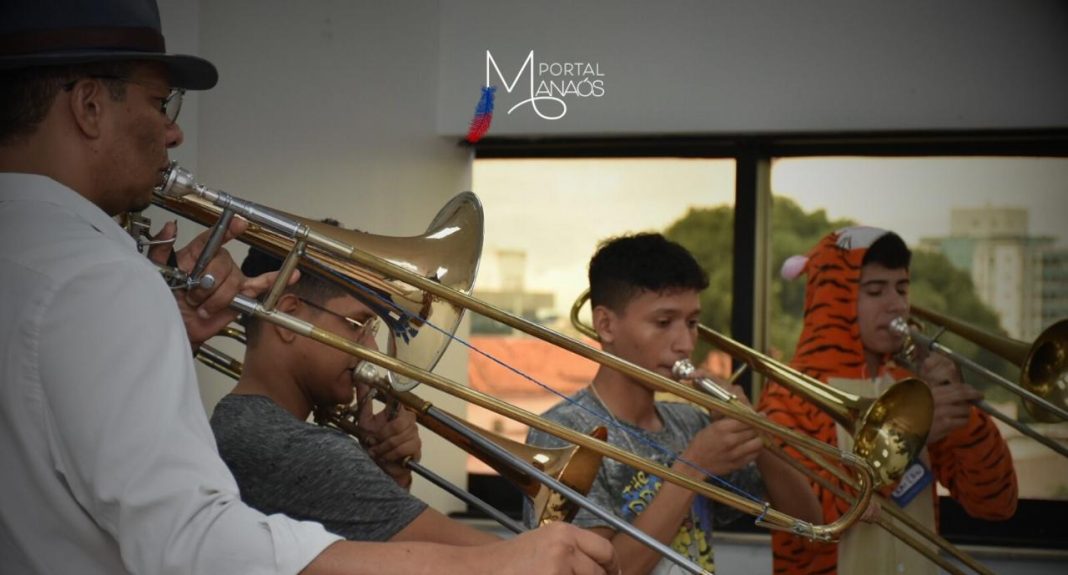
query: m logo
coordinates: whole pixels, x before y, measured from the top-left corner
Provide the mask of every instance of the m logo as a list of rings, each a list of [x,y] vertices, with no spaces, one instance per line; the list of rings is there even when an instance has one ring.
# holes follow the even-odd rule
[[[526,98],[511,106],[507,111],[509,115],[518,108],[528,104],[539,117],[546,120],[559,120],[567,114],[568,107],[564,97],[577,96],[582,98],[593,97],[602,97],[604,93],[604,74],[600,73],[599,63],[577,62],[536,62],[533,49],[529,52],[518,71],[511,79],[503,72],[491,52],[487,49],[485,62],[486,70],[485,86],[491,86],[495,75],[506,93],[510,94],[519,87]],[[547,75],[549,79],[540,79]]]

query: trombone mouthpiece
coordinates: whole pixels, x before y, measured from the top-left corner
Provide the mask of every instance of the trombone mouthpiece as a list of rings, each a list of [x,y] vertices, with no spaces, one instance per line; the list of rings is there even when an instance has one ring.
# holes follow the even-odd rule
[[[362,361],[353,372],[353,380],[357,382],[361,382],[374,387],[377,385],[389,385],[388,379],[378,369],[374,364],[366,361]]]
[[[701,390],[722,401],[730,402],[736,399],[736,396],[711,379],[706,377],[694,378],[696,370],[695,366],[687,359],[683,359],[676,362],[672,368],[672,374],[676,379],[683,380],[692,380],[695,385]]]
[[[690,379],[695,371],[695,368],[692,363],[687,358],[676,361],[672,368],[672,374],[676,379],[685,380]]]
[[[897,317],[890,322],[890,330],[896,334],[903,337],[910,335],[910,329],[907,320],[903,317]]]
[[[155,193],[162,196],[176,199],[195,192],[197,186],[194,174],[188,170],[178,165],[177,162],[172,162],[164,174],[163,183],[155,188]]]

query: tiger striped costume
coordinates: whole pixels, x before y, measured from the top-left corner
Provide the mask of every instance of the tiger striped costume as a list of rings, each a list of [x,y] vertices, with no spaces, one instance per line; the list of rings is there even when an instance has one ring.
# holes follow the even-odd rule
[[[857,304],[862,260],[869,246],[886,231],[862,227],[844,229],[827,236],[803,259],[791,262],[797,273],[807,273],[804,323],[792,365],[800,371],[825,383],[832,378],[866,380],[877,374],[868,374],[857,319]],[[998,430],[986,414],[973,407],[968,424],[928,447],[929,462],[935,479],[948,489],[970,516],[986,519],[1006,519],[1015,512],[1017,501],[1017,483],[1010,453]],[[758,406],[774,422],[806,433],[825,443],[838,446],[838,435],[834,421],[813,405],[782,386],[772,383],[765,389]],[[838,567],[838,544],[818,543],[782,532],[773,532],[774,573],[778,575],[807,574],[834,575]],[[823,508],[825,522],[833,521],[848,509],[848,505],[814,483]],[[895,380],[908,374],[887,359],[883,371]],[[825,477],[841,486],[828,472],[821,472]],[[872,557],[876,563],[893,559]]]

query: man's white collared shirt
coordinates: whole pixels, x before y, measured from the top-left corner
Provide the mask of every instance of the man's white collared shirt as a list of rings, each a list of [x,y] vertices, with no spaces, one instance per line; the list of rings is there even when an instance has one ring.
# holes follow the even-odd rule
[[[0,402],[0,573],[168,574],[297,573],[337,538],[315,523],[298,522],[279,515],[265,516],[241,503],[234,479],[220,458],[200,400],[189,344],[174,299],[155,268],[136,251],[133,240],[97,206],[56,181],[39,175],[0,173]]]

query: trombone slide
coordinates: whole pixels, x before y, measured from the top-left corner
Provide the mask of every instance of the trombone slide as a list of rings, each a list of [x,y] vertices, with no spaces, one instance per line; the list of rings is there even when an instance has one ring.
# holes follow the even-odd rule
[[[1063,417],[1068,418],[1068,413],[1022,386],[1016,385],[990,370],[929,337],[910,325],[906,319],[898,317],[891,324],[891,330],[897,333],[904,338],[902,349],[894,358],[912,372],[917,372],[920,359],[920,347],[927,352],[941,353],[961,365],[977,372],[1003,387],[1059,416],[1064,413]],[[1056,441],[1040,433],[1032,427],[1002,413],[984,400],[972,402],[980,410],[1063,456],[1068,458],[1068,448]]]

